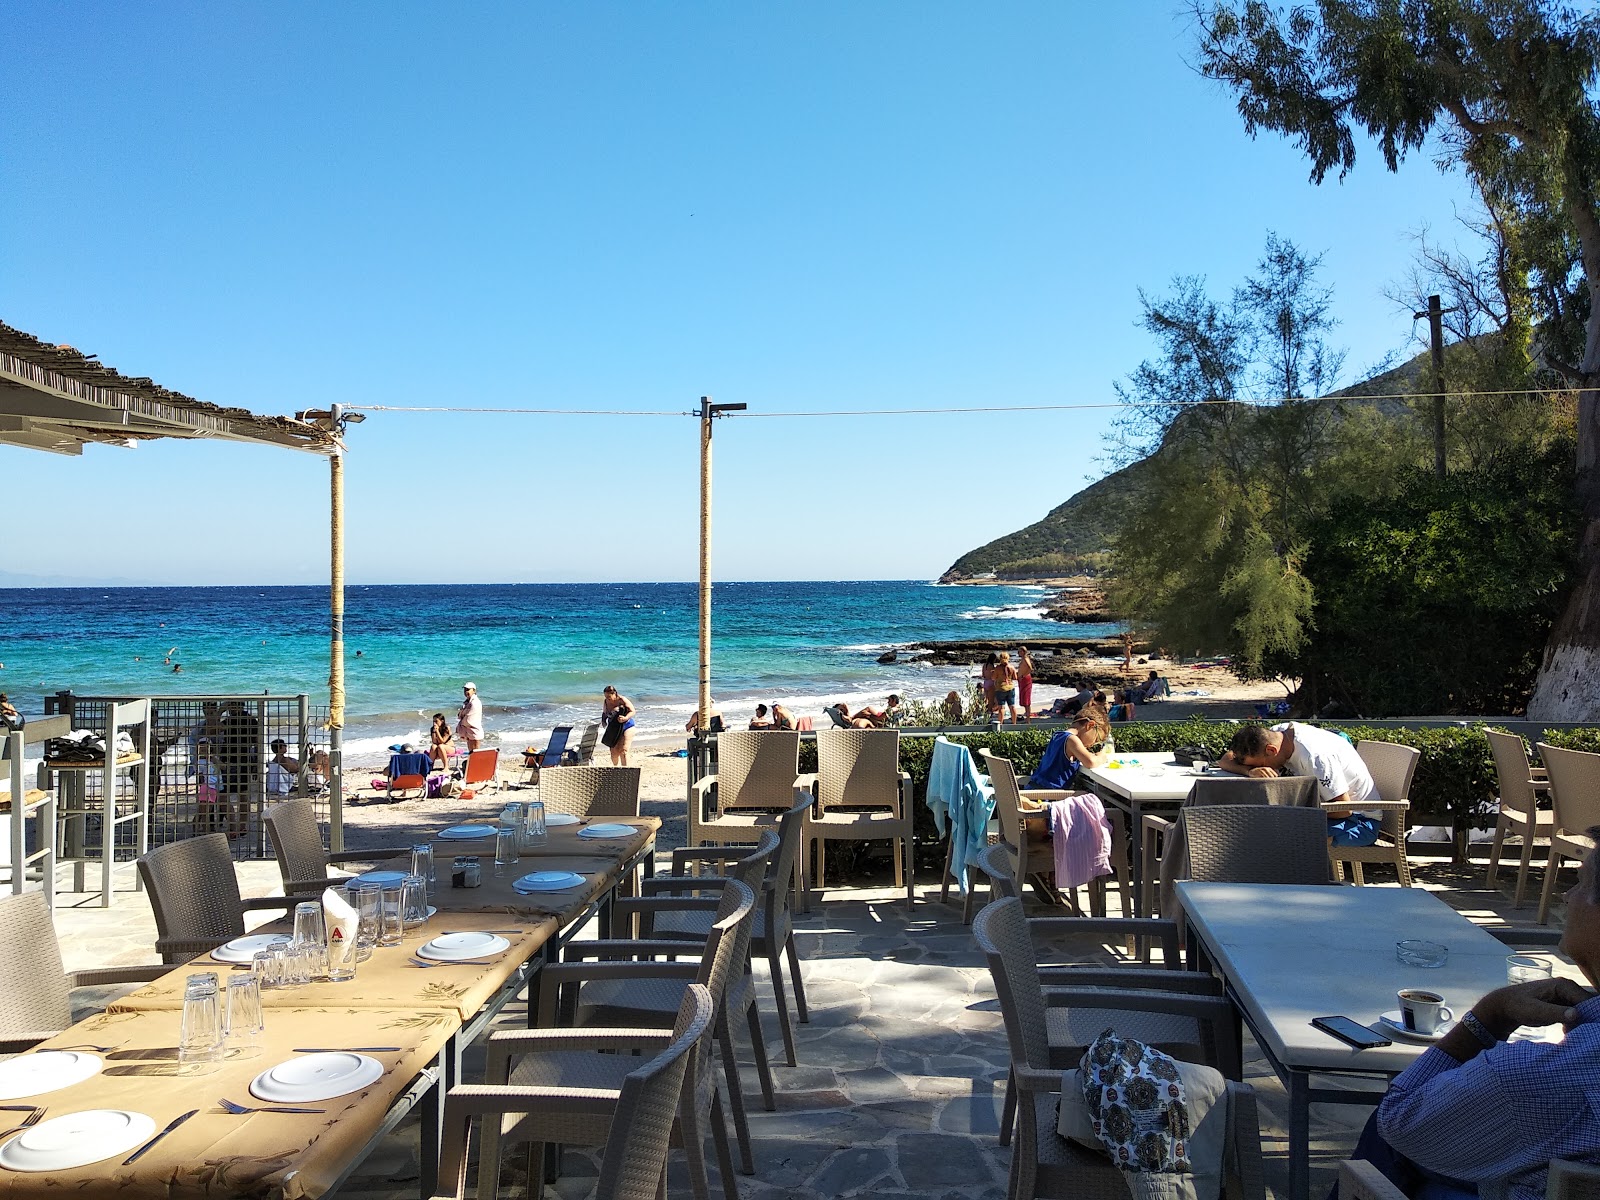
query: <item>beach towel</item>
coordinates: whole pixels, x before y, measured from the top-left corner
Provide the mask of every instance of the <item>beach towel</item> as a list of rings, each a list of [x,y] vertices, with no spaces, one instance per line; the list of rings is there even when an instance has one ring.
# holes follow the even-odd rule
[[[413,752],[411,753],[396,753],[391,756],[386,774],[390,779],[405,775],[417,775],[426,776],[431,770],[431,758],[427,753]]]
[[[1100,800],[1091,793],[1082,793],[1049,802],[1052,846],[1057,889],[1070,890],[1110,873],[1111,825]]]
[[[1046,748],[1038,766],[1032,776],[1030,786],[1045,789],[1060,790],[1069,788],[1081,765],[1067,753],[1066,746],[1069,731],[1061,730],[1054,735]]]
[[[994,809],[993,790],[980,776],[967,747],[940,737],[935,740],[925,801],[934,814],[937,829],[943,836],[948,821],[951,844],[950,870],[964,894],[968,889],[967,863],[986,847],[988,824]]]

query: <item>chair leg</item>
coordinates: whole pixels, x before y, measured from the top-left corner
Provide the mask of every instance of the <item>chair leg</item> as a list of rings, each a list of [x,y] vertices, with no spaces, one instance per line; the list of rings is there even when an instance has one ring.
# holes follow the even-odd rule
[[[948,903],[951,878],[951,866],[953,859],[954,837],[954,830],[952,824],[950,834],[946,841],[946,852],[943,877],[941,885],[940,898],[940,903]]]
[[[909,830],[901,841],[900,848],[904,858],[904,884],[906,891],[906,902],[908,912],[913,911],[915,902],[914,881],[915,864],[914,859],[914,837]]]
[[[782,963],[782,951],[773,941],[769,941],[767,957],[770,980],[774,997],[775,1007],[784,1043],[787,1065],[792,1067],[798,1065],[794,1031],[785,991]]]
[[[1396,864],[1400,885],[1407,888],[1412,887],[1413,883],[1405,843],[1404,830],[1397,839],[1396,852]]]
[[[1537,918],[1538,924],[1543,925],[1548,924],[1550,903],[1553,895],[1554,885],[1560,867],[1561,854],[1556,842],[1556,837],[1552,836],[1550,853],[1546,863]]]
[[[1364,886],[1364,881],[1363,866],[1360,860],[1351,860],[1350,867],[1351,865],[1352,876],[1355,886]]]
[[[1003,1147],[1011,1145],[1016,1115],[1017,1095],[1014,1070],[1008,1070],[1005,1096],[998,1137],[998,1144]]]
[[[773,1083],[764,1035],[761,1022],[759,1008],[755,1000],[754,980],[751,980],[751,1002],[747,1009],[746,1017],[764,1106],[767,1111],[776,1111],[776,1106]]]
[[[1535,825],[1531,821],[1523,834],[1514,898],[1514,908],[1520,908],[1524,901],[1527,878],[1535,842]]]
[[[1486,888],[1493,888],[1502,850],[1504,838],[1507,831],[1507,818],[1503,812],[1497,816],[1496,828],[1490,852],[1485,881]]]
[[[1345,878],[1344,865],[1341,859],[1330,856],[1330,862],[1335,883],[1343,884]]]
[[[896,889],[905,886],[905,870],[903,856],[903,849],[900,838],[895,838],[892,844],[894,855],[895,872],[894,877]]]
[[[716,1150],[724,1200],[739,1200],[738,1186],[736,1181],[727,1133],[726,1118],[719,1094],[714,1087],[711,1109],[712,1131]]]
[[[700,1127],[691,1083],[686,1083],[683,1094],[680,1098],[677,1126],[690,1180],[692,1194],[696,1200],[709,1200],[709,1187],[704,1148],[704,1132]]]
[[[791,980],[794,991],[797,1015],[800,1023],[809,1024],[809,1015],[798,954],[792,931],[791,931],[786,947],[786,953],[789,961]]]
[[[754,1174],[750,1137],[738,1067],[725,1010],[719,1015],[717,1034],[723,1064],[727,1090],[742,1161],[742,1173]]]

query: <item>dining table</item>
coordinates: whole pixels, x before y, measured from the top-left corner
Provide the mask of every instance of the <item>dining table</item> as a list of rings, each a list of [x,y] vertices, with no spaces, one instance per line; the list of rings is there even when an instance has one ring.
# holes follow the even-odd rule
[[[1226,773],[1213,768],[1197,775],[1189,765],[1179,763],[1170,752],[1142,752],[1116,755],[1099,767],[1086,767],[1078,773],[1077,780],[1088,785],[1108,809],[1116,812],[1113,820],[1127,823],[1121,841],[1131,859],[1131,897],[1124,899],[1125,907],[1138,917],[1148,916],[1145,901],[1145,866],[1142,853],[1141,823],[1145,811],[1175,813],[1189,795],[1198,777],[1225,777]]]

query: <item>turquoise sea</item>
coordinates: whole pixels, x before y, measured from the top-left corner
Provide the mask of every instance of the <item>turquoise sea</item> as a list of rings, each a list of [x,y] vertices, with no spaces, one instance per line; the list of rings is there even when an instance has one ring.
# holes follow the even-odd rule
[[[463,680],[474,680],[484,701],[488,731],[509,743],[535,740],[554,724],[593,718],[603,685],[614,684],[640,706],[642,734],[680,730],[694,708],[697,673],[697,588],[684,582],[627,584],[351,586],[347,591],[347,752],[353,761],[380,760],[391,741],[419,739],[433,710],[453,716]],[[62,688],[89,695],[309,694],[316,703],[327,701],[327,591],[317,587],[0,589],[0,687],[26,712],[38,712],[42,696]],[[1042,622],[1043,588],[938,586],[918,581],[847,582],[719,583],[713,591],[713,693],[730,721],[744,722],[758,701],[778,700],[799,713],[817,715],[827,702],[880,702],[890,692],[930,699],[960,685],[969,669],[875,662],[884,648],[930,639],[1110,636],[1113,626]]]

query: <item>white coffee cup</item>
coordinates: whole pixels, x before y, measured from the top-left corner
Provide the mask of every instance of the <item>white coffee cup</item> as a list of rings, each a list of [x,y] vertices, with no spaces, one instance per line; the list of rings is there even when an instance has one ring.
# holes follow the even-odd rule
[[[1209,762],[1196,760],[1191,765],[1191,773],[1194,775],[1204,775],[1210,767]]]
[[[1423,1034],[1434,1034],[1443,1024],[1454,1020],[1453,1010],[1443,1004],[1443,997],[1437,993],[1421,989],[1402,989],[1397,995],[1404,1028]]]

